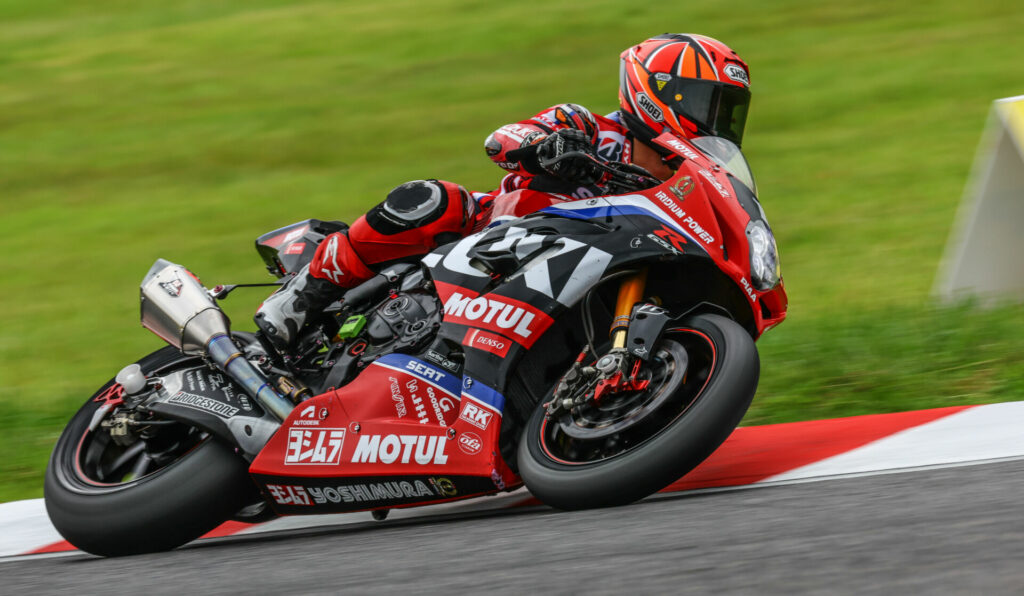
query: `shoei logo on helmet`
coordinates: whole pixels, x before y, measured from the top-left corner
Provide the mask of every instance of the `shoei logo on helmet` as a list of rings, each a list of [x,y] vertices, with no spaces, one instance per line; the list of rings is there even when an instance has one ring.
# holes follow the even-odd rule
[[[663,120],[663,113],[661,109],[657,107],[647,95],[641,92],[636,94],[637,103],[642,110],[654,120],[659,122]]]
[[[744,84],[744,85],[749,87],[749,78],[745,69],[738,65],[734,64],[727,64],[724,69],[725,74],[731,79]]]

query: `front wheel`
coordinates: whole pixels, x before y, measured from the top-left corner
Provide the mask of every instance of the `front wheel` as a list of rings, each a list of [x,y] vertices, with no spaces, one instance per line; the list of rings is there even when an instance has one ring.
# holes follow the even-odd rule
[[[244,460],[227,446],[195,428],[172,421],[154,420],[147,426],[138,426],[127,435],[110,421],[117,416],[119,399],[113,380],[87,401],[67,426],[56,445],[47,468],[44,489],[45,502],[51,521],[64,538],[81,550],[106,557],[169,550],[190,541],[212,529],[257,497]],[[146,375],[163,373],[196,363],[169,346],[138,361]]]
[[[598,403],[589,402],[550,420],[543,404],[537,407],[527,424],[518,447],[519,471],[528,489],[543,502],[554,507],[569,510],[628,504],[658,491],[697,466],[721,445],[741,420],[754,396],[759,376],[759,359],[752,338],[740,325],[722,316],[707,314],[688,317],[679,327],[668,330],[640,371],[649,382],[643,389],[604,396]]]

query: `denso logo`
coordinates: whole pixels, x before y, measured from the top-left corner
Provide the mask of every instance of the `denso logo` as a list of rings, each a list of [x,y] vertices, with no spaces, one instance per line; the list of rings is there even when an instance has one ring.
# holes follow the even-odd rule
[[[467,331],[462,343],[467,346],[489,352],[503,358],[506,356],[511,346],[511,341],[501,336],[489,333],[483,330],[473,328]]]
[[[534,313],[529,312],[524,308],[496,300],[482,297],[473,298],[465,297],[460,293],[454,293],[445,304],[444,314],[458,317],[471,321],[480,321],[486,324],[494,324],[497,328],[509,330],[523,338],[529,337],[534,331],[529,327],[535,317]]]
[[[365,435],[361,436],[351,458],[351,463],[376,463],[391,464],[397,461],[404,464],[414,461],[419,465],[436,464],[446,464],[448,458],[444,451],[446,442],[445,436],[396,435],[392,434],[387,436],[375,435]]]
[[[493,413],[477,406],[471,403],[465,403],[460,416],[461,419],[483,430],[486,430],[493,416]]]
[[[492,347],[499,349],[503,349],[508,344],[499,340],[493,339],[490,337],[485,336],[481,336],[476,338],[476,343],[477,343]]]
[[[663,111],[653,103],[653,102],[645,93],[637,93],[636,96],[637,102],[640,108],[644,110],[654,121],[663,121]]]
[[[406,369],[411,370],[429,379],[439,381],[447,375],[438,371],[419,362],[411,361],[406,365]]]

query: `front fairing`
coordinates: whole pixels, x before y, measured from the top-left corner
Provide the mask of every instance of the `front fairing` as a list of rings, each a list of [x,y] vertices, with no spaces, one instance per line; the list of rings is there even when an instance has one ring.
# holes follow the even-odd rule
[[[749,171],[729,170],[691,145],[682,146],[683,167],[658,187],[631,194],[556,202],[536,213],[467,237],[424,258],[446,310],[441,334],[467,348],[467,357],[480,358],[488,381],[500,386],[506,373],[521,351],[530,348],[559,315],[577,303],[606,273],[638,265],[668,262],[684,264],[695,259],[710,260],[745,299],[749,326],[755,337],[785,318],[786,296],[781,283],[767,290],[758,290],[750,280],[750,250],[745,231],[752,220],[766,221],[762,208],[747,184],[754,184]],[[722,160],[746,165],[741,153]],[[686,284],[685,273],[678,283]]]

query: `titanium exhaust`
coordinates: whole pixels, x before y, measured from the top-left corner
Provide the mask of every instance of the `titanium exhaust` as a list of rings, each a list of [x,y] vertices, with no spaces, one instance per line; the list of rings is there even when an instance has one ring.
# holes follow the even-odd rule
[[[141,325],[187,355],[204,355],[236,381],[266,409],[283,421],[293,408],[292,403],[278,393],[260,371],[247,360],[231,339],[229,319],[194,275],[184,267],[159,258],[143,279],[140,289]]]

